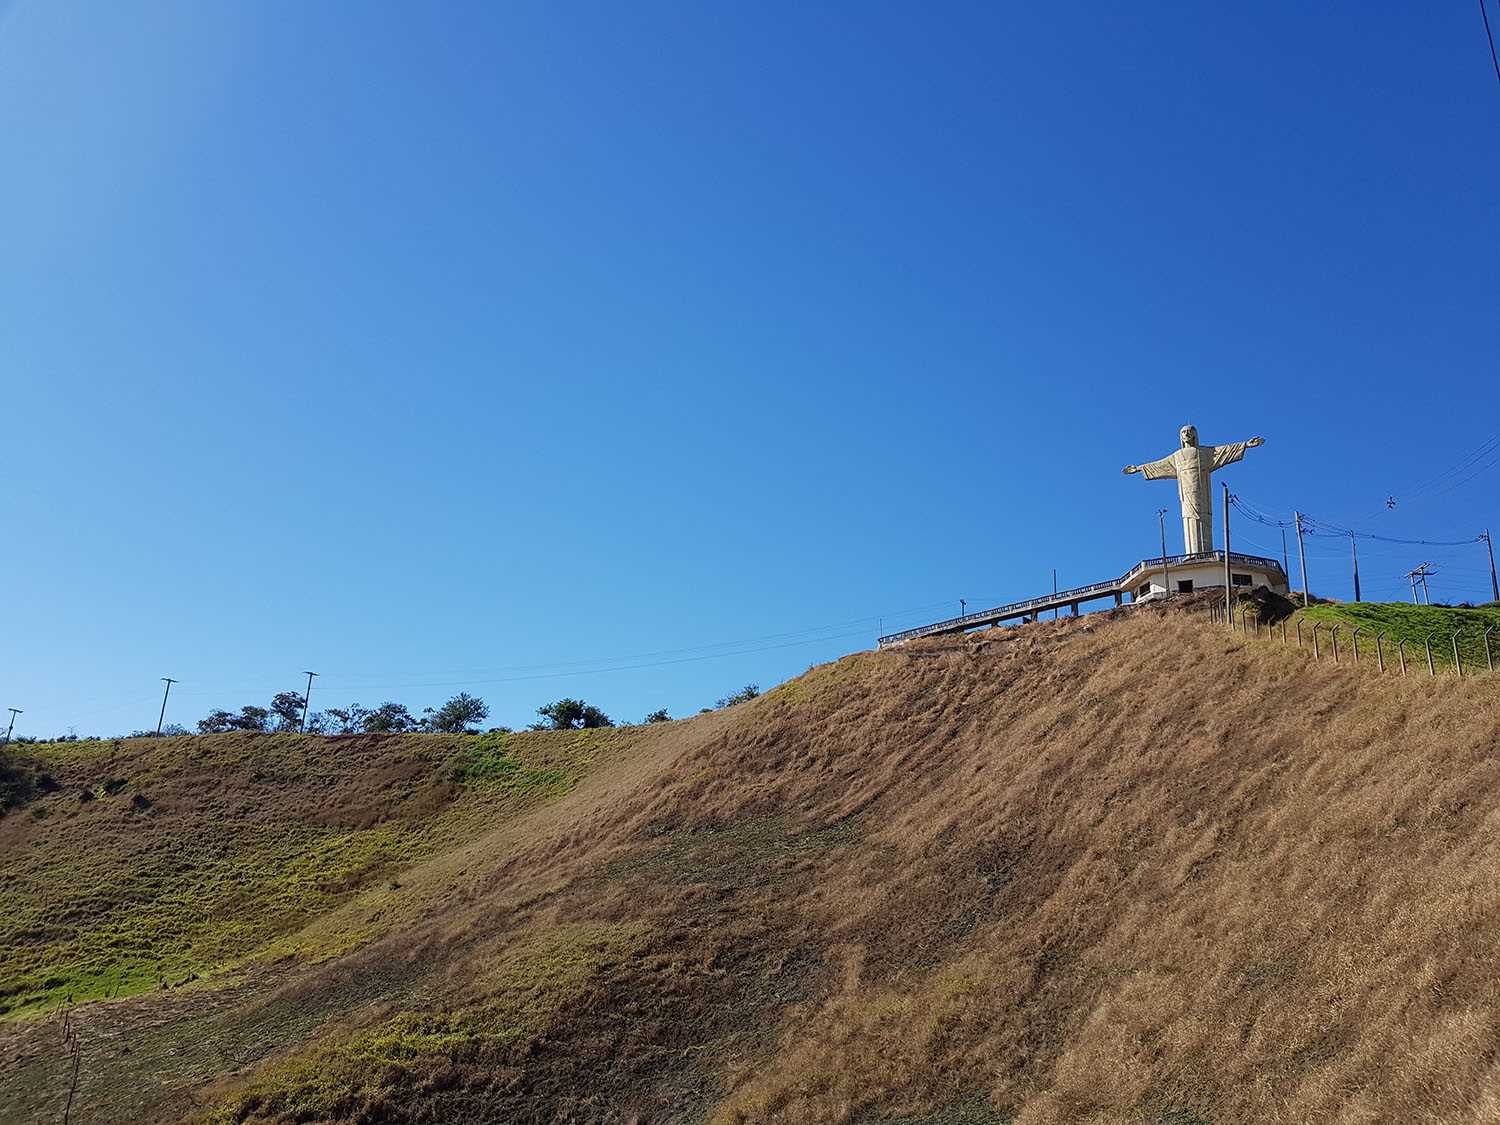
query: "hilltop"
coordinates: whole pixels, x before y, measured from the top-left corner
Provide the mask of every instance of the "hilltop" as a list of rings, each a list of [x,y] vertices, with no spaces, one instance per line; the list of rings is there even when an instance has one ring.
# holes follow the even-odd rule
[[[751,702],[691,719],[616,730],[472,736],[236,735],[23,747],[28,798],[0,822],[0,1101],[16,1119],[60,1119],[74,1083],[59,1010],[80,1043],[71,1120],[914,1122],[1480,1122],[1500,1114],[1500,964],[1488,939],[1499,916],[1500,680],[1383,676],[1207,626],[1203,616],[1145,607],[911,644],[827,663]]]

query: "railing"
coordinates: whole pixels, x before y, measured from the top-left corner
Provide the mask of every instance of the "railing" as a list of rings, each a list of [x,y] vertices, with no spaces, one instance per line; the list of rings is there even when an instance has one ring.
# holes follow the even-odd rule
[[[1143,560],[1134,566],[1122,577],[1011,603],[883,636],[878,639],[878,646],[935,634],[962,631],[967,628],[989,623],[997,618],[1021,615],[1033,609],[1053,608],[1114,593],[1124,594],[1141,574],[1165,566],[1173,567],[1223,561],[1225,555],[1220,549],[1209,552],[1190,553]],[[1231,552],[1229,561],[1253,565],[1284,573],[1279,560]]]

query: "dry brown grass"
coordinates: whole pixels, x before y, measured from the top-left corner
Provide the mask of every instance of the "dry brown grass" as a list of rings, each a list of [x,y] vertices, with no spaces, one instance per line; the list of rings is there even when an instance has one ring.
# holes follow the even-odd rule
[[[286,966],[298,989],[323,996],[353,964],[413,965],[421,981],[377,1006],[351,1004],[312,1036],[328,1045],[391,1032],[409,1012],[443,1012],[447,1030],[496,1005],[495,974],[555,933],[631,933],[631,943],[542,1004],[547,1021],[496,1046],[464,1042],[370,1076],[353,1072],[336,1116],[354,1120],[600,1120],[831,1123],[918,1116],[980,1097],[1019,1125],[1068,1122],[1485,1122],[1500,1114],[1500,970],[1492,942],[1500,904],[1500,680],[1376,680],[1210,629],[1201,620],[1140,611],[932,641],[828,664],[748,705],[642,733],[564,798],[401,873],[400,921],[360,952],[320,965]],[[309,1028],[281,1037],[282,1059],[213,1084],[197,1097],[233,1116],[294,1119],[298,1098],[328,1097],[297,1071]],[[340,926],[395,907],[372,893],[339,906]],[[186,1084],[157,1101],[160,1116],[181,1114]],[[92,1005],[82,1016],[100,1026],[110,1005]]]

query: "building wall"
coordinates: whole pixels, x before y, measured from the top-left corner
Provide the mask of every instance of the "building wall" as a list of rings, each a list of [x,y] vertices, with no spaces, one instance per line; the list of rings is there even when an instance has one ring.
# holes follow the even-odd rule
[[[1192,580],[1195,590],[1210,588],[1222,589],[1224,584],[1222,564],[1205,564],[1171,569],[1170,574],[1173,594],[1178,591],[1178,583],[1183,580]],[[1235,588],[1248,590],[1257,587],[1268,587],[1279,593],[1288,593],[1288,587],[1280,574],[1274,574],[1262,568],[1233,564],[1231,574],[1247,574],[1251,577],[1248,585]],[[1143,574],[1130,591],[1133,598],[1139,598],[1145,595],[1145,587],[1149,586],[1149,592],[1159,594],[1164,591],[1163,570],[1157,569]]]

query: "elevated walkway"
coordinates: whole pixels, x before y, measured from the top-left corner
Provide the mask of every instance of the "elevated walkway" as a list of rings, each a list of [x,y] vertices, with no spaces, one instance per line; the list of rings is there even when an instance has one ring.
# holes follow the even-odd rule
[[[1224,559],[1223,550],[1144,559],[1119,578],[1015,602],[879,637],[878,648],[923,637],[964,632],[972,629],[992,626],[1008,620],[1035,616],[1046,611],[1067,609],[1076,616],[1082,603],[1112,597],[1116,606],[1122,605],[1126,595],[1134,591],[1147,575],[1165,568],[1199,568],[1216,563],[1222,566]],[[1274,559],[1231,552],[1230,564],[1274,573],[1285,586],[1286,577],[1280,562]]]

